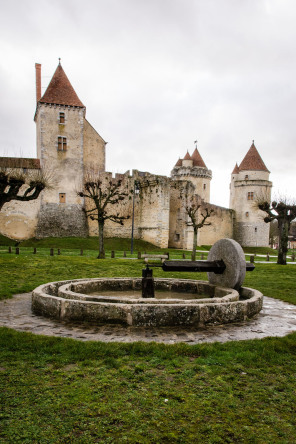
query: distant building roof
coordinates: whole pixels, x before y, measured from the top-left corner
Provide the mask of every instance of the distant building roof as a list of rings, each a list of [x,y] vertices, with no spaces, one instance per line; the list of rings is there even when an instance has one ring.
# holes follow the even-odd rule
[[[249,150],[243,160],[239,166],[239,171],[246,170],[252,170],[265,171],[270,172],[265,165],[260,155],[255,146],[253,140],[253,142]]]
[[[60,63],[59,64],[46,90],[44,94],[39,101],[41,103],[45,103],[63,105],[69,106],[84,107],[83,103],[81,102],[76,93],[65,73]]]
[[[4,157],[0,157],[0,168],[17,168],[36,169],[40,169],[40,161],[39,159],[29,158],[22,158]]]
[[[183,160],[192,160],[190,155],[188,151],[187,152]]]
[[[237,164],[238,163],[236,163],[234,168],[232,172],[232,174],[238,174],[239,172],[239,168]]]
[[[193,166],[196,166],[203,167],[207,168],[197,148],[195,148],[195,149],[191,157],[191,158],[193,161]]]
[[[175,165],[176,166],[182,166],[182,160],[180,157]]]

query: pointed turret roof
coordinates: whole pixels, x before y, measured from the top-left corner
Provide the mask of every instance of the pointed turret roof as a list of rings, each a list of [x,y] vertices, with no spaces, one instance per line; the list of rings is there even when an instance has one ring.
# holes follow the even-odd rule
[[[192,160],[190,155],[187,149],[187,152],[183,160]]]
[[[239,168],[237,163],[236,163],[234,168],[232,172],[232,174],[238,174],[239,172]]]
[[[64,105],[69,106],[84,107],[83,103],[81,102],[76,93],[64,71],[60,63],[59,64],[46,90],[44,94],[38,102],[45,103]]]
[[[176,167],[181,166],[182,166],[182,160],[180,157],[175,165]]]
[[[249,150],[243,160],[239,166],[239,171],[246,170],[252,170],[265,171],[270,172],[265,165],[260,155],[255,146],[253,141],[251,146]]]
[[[207,168],[197,148],[195,148],[195,149],[191,157],[191,158],[193,161],[193,166],[197,166]]]

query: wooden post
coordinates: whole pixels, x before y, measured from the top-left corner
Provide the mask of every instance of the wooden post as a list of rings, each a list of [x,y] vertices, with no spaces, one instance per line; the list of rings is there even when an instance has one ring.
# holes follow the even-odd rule
[[[111,258],[115,258],[115,251],[111,251]]]
[[[80,255],[83,256],[83,249],[80,249]]]
[[[16,255],[19,255],[20,251],[19,246],[18,248],[17,246],[15,251]]]
[[[137,258],[140,259],[141,259],[141,252],[138,252],[137,254]]]
[[[9,246],[8,251],[10,253],[12,253],[12,248],[13,247]]]
[[[204,260],[204,255],[205,254],[201,253],[201,260]]]
[[[184,260],[185,258],[186,260],[186,256],[184,252],[182,256]]]
[[[59,255],[61,254],[60,249],[57,250],[57,251],[58,256]]]
[[[254,263],[255,262],[255,258],[254,255],[251,255],[250,258],[250,263]]]
[[[126,251],[123,252],[123,257],[126,257]]]
[[[295,253],[292,253],[291,257],[291,261],[294,262],[295,260]]]
[[[36,246],[35,248],[34,246],[33,253],[34,254],[38,253],[37,252]]]
[[[54,250],[52,247],[50,250],[50,256],[54,256]]]
[[[269,254],[267,254],[266,259],[266,261],[269,261],[270,259]]]

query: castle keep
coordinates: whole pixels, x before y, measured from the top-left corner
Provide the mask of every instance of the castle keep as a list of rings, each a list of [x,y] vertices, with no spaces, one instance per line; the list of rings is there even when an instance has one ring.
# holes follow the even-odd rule
[[[22,170],[50,170],[54,172],[54,187],[44,190],[36,201],[6,203],[0,214],[0,225],[2,234],[12,238],[21,239],[32,237],[98,235],[96,222],[86,219],[84,210],[86,203],[77,193],[90,169],[112,180],[112,173],[105,172],[105,149],[106,143],[86,119],[86,109],[73,88],[62,67],[60,62],[43,96],[41,96],[41,65],[36,63],[36,95],[37,103],[35,116],[37,143],[37,159],[0,158],[0,167],[9,167]],[[132,193],[136,183],[140,193],[134,196],[134,237],[148,241],[160,247],[172,247],[186,249],[192,249],[193,231],[189,225],[184,205],[196,195],[201,205],[201,210],[206,207],[215,210],[209,219],[211,225],[198,230],[198,244],[212,244],[222,238],[234,238],[243,246],[268,246],[269,225],[264,223],[262,212],[256,208],[256,200],[262,197],[269,198],[272,185],[269,179],[269,172],[253,143],[240,165],[236,165],[231,175],[230,194],[230,209],[210,204],[210,185],[212,173],[207,167],[196,146],[191,156],[188,151],[183,159],[179,159],[173,168],[170,177],[154,175],[146,172],[133,171],[114,175],[122,181],[122,187]],[[128,218],[122,226],[109,222],[105,225],[105,236],[130,237],[132,220]],[[124,203],[119,203],[116,211],[123,215],[132,215],[133,200],[131,193]]]

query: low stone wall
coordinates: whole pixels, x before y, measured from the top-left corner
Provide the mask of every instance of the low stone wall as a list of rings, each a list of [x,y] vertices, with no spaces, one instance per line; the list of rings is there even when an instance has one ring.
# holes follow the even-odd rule
[[[43,285],[34,290],[32,296],[32,308],[34,313],[66,321],[86,321],[96,323],[117,323],[126,325],[141,326],[193,326],[200,327],[210,324],[219,324],[243,321],[259,313],[262,308],[263,296],[259,291],[247,288],[241,288],[240,295],[236,290],[217,287],[202,281],[175,279],[155,279],[156,290],[161,289],[173,290],[183,292],[196,292],[196,294],[206,293],[209,297],[194,300],[170,299],[163,300],[151,299],[125,300],[124,291],[141,288],[141,278],[118,278],[108,279],[97,279],[66,281],[51,283]],[[94,297],[86,294],[99,289],[116,289],[123,293],[120,298],[101,297],[100,295]]]

